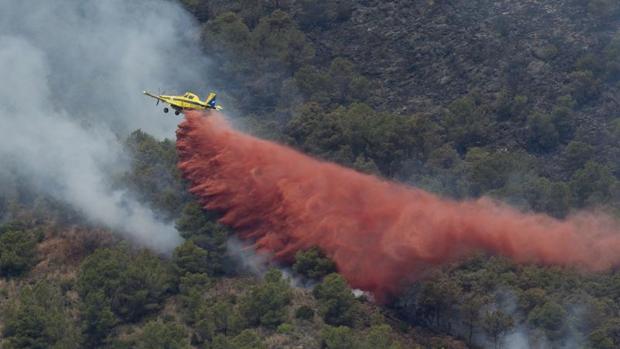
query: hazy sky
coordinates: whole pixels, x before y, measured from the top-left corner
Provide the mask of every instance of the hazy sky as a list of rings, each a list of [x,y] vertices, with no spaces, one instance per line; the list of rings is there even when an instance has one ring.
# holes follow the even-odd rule
[[[197,36],[196,27],[190,16],[174,2],[162,0],[82,0],[26,1],[0,0],[0,63],[3,73],[0,82],[0,167],[16,172],[34,188],[47,193],[69,204],[95,222],[104,224],[156,250],[168,252],[181,240],[173,226],[158,222],[151,211],[134,200],[127,193],[110,191],[106,183],[110,171],[122,171],[123,165],[120,142],[128,133],[139,128],[158,137],[173,138],[179,117],[161,112],[161,106],[156,108],[154,102],[141,94],[144,89],[178,92],[190,89],[202,94],[208,90],[203,84],[207,62],[192,42]]]

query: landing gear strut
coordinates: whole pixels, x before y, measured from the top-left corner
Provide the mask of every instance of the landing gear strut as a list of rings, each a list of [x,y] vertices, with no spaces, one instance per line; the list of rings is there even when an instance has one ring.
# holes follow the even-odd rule
[[[169,111],[170,110],[166,107],[163,109],[164,113],[168,113]]]

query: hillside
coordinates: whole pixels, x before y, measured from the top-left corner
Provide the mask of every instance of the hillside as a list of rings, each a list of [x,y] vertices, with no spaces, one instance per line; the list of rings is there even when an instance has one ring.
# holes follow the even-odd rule
[[[315,247],[299,250],[284,262],[272,263],[238,238],[238,231],[219,222],[222,213],[204,210],[204,199],[188,193],[190,185],[178,168],[177,145],[164,130],[179,119],[149,119],[162,109],[147,109],[124,92],[145,88],[135,82],[215,90],[237,129],[380,178],[402,182],[454,200],[490,197],[512,205],[524,214],[539,213],[563,219],[583,210],[620,217],[620,113],[620,5],[614,0],[421,1],[329,0],[202,0],[114,2],[81,7],[63,0],[57,5],[43,6],[22,21],[36,25],[23,27],[12,19],[0,22],[9,35],[36,38],[24,46],[15,39],[0,48],[0,62],[17,66],[6,74],[7,88],[0,88],[0,120],[14,131],[5,131],[0,150],[0,342],[1,348],[329,348],[620,348],[620,274],[614,264],[594,274],[577,267],[521,263],[486,250],[456,260],[417,267],[416,281],[392,287],[400,292],[378,302],[362,290],[352,290],[327,251]],[[48,33],[76,41],[76,45],[58,51]],[[62,10],[68,23],[38,21]],[[21,13],[22,8],[6,5],[7,13]],[[99,47],[93,38],[110,41]],[[510,252],[520,246],[502,246]]]
[[[220,15],[207,23],[203,36],[207,52],[230,61],[212,74],[218,78],[220,73],[241,99],[254,97],[244,115],[261,110],[260,119],[275,118],[284,135],[265,134],[287,141],[303,150],[351,166],[374,168],[385,174],[454,196],[477,196],[485,192],[499,196],[521,206],[563,216],[569,207],[583,207],[589,199],[585,197],[573,197],[571,201],[557,204],[536,202],[517,187],[522,185],[513,181],[526,181],[543,193],[555,184],[556,197],[564,196],[581,169],[587,172],[580,175],[600,178],[618,174],[618,148],[615,144],[618,122],[616,112],[618,40],[614,27],[618,20],[616,4],[604,1],[558,3],[552,2],[420,2],[413,6],[406,2],[381,3],[342,1],[326,4],[291,1],[279,6],[291,14],[282,18],[266,17],[257,25],[256,16],[268,14],[276,8],[265,5],[240,9],[231,4],[223,9],[206,1],[201,8],[212,16]],[[369,119],[382,112],[381,131],[359,140],[330,131],[348,126],[339,123],[348,110],[337,108],[362,102],[374,110],[362,110]],[[252,40],[261,40],[278,22],[288,29],[294,18],[298,26],[273,35],[284,37],[282,47],[255,47]],[[278,64],[272,60],[287,43],[291,45],[301,44],[296,65]],[[387,135],[412,126],[415,140],[400,134],[398,144]],[[269,66],[269,75],[246,69],[248,63]],[[617,200],[611,186],[603,185],[608,194],[583,194],[605,196],[604,202]],[[375,155],[379,143],[392,148],[389,154]],[[229,77],[245,72],[243,82],[238,85]],[[246,55],[253,50],[265,58],[258,62]],[[240,40],[247,43],[240,48],[225,43]],[[352,116],[348,123],[367,122]],[[331,139],[315,139],[320,135],[330,134]],[[239,11],[237,16],[223,11],[230,9]],[[490,169],[483,163],[498,163]],[[267,89],[273,95],[263,99]],[[317,126],[309,118],[320,120]]]

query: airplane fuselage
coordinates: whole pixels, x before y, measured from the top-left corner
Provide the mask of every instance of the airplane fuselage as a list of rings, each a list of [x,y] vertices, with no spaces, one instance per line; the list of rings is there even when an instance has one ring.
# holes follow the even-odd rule
[[[181,96],[173,96],[161,95],[160,97],[162,101],[170,105],[173,109],[188,110],[204,110],[208,109],[207,104],[203,102],[196,98],[195,99],[191,99],[187,97]]]

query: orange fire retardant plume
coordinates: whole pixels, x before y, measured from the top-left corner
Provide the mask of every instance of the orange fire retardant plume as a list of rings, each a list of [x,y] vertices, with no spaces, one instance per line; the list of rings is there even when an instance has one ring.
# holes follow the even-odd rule
[[[562,221],[545,215],[524,213],[487,198],[461,202],[442,198],[417,188],[391,182],[310,157],[284,146],[256,138],[232,129],[218,113],[188,112],[177,132],[177,148],[180,159],[178,167],[191,184],[191,192],[197,196],[205,208],[222,212],[221,222],[234,228],[242,239],[253,241],[258,250],[271,252],[276,260],[290,261],[297,250],[318,246],[336,263],[339,271],[353,287],[371,291],[380,301],[396,294],[407,284],[419,277],[426,268],[452,262],[478,251],[484,251],[508,257],[517,262],[572,266],[594,271],[603,270],[620,264],[620,233],[617,222],[608,216],[583,212]]]

